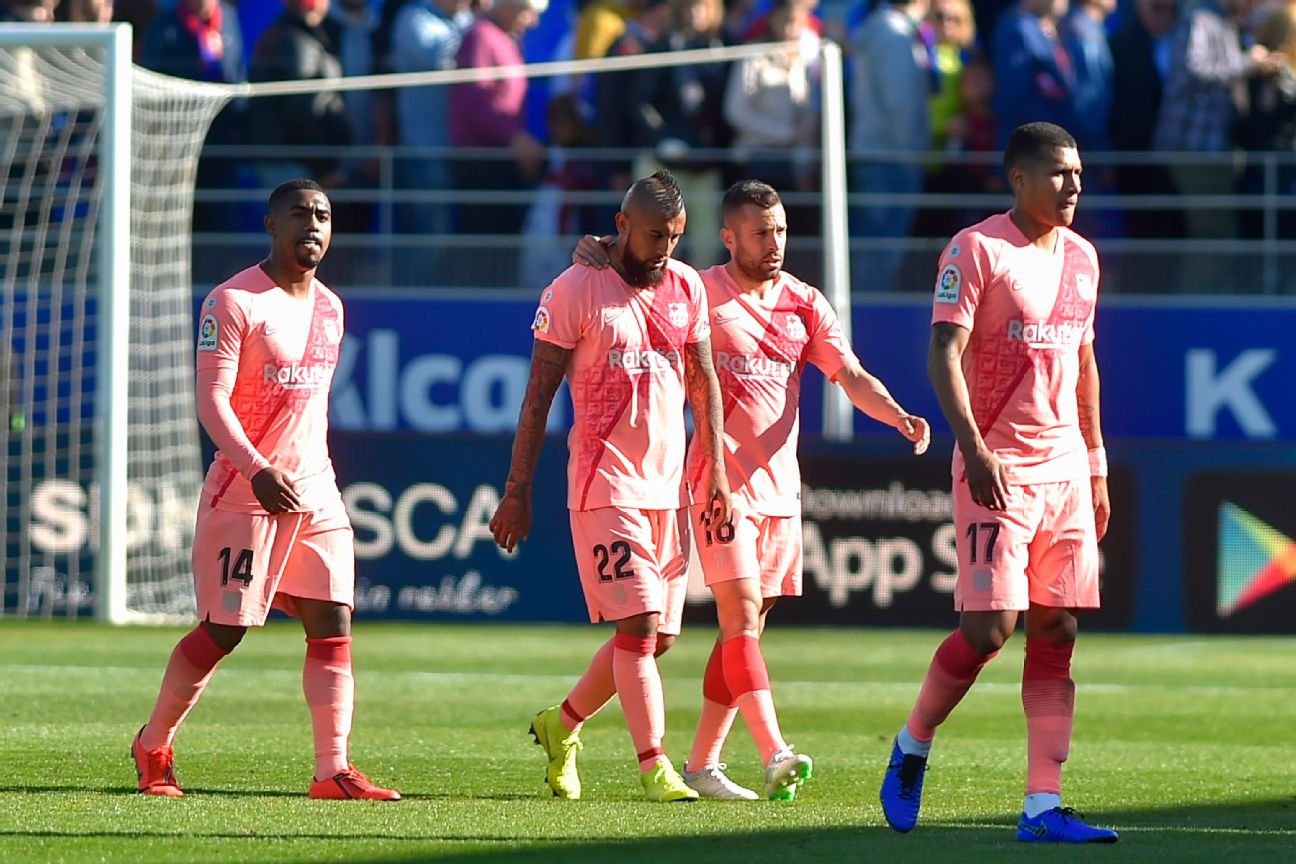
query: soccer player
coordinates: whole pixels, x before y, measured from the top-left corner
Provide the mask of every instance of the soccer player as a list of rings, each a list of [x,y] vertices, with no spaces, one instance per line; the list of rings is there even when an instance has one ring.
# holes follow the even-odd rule
[[[152,714],[131,745],[141,793],[174,797],[183,795],[175,774],[172,744],[177,728],[198,700],[220,661],[238,645],[248,628],[263,625],[272,606],[301,619],[307,637],[302,687],[311,713],[315,755],[315,778],[308,789],[310,798],[399,800],[399,792],[376,786],[348,762],[354,698],[350,635],[354,585],[353,532],[338,488],[326,443],[328,394],[343,334],[343,310],[339,298],[314,276],[331,240],[331,207],[327,195],[315,181],[296,178],[278,186],[271,195],[264,226],[272,241],[269,257],[214,288],[202,305],[197,351],[197,404],[199,419],[218,448],[200,497],[192,554],[199,623],[172,651]]]
[[[1117,832],[1084,824],[1061,800],[1061,768],[1068,755],[1073,723],[1075,686],[1070,671],[1079,609],[1099,607],[1098,548],[1109,519],[1106,458],[1099,421],[1099,381],[1093,346],[1099,267],[1094,247],[1070,228],[1081,189],[1081,162],[1073,136],[1055,124],[1029,123],[1013,131],[1002,158],[1014,198],[1013,209],[960,231],[942,252],[935,289],[928,368],[938,399],[957,440],[952,469],[958,569],[954,598],[960,625],[936,650],[914,708],[895,739],[880,795],[886,819],[896,831],[909,832],[917,823],[925,770],[935,732],[1015,629],[1021,612],[1025,612],[1026,645],[1021,694],[1028,729],[1026,795],[1016,839],[1029,842],[1116,842]]]
[[[568,503],[577,566],[591,621],[613,621],[616,633],[595,655],[588,669],[564,702],[538,713],[530,729],[548,757],[547,781],[556,797],[580,798],[581,788],[576,763],[581,725],[618,693],[637,755],[646,796],[653,801],[691,801],[699,795],[686,785],[661,748],[665,723],[662,689],[655,656],[670,646],[679,631],[686,581],[687,514],[684,510],[683,472],[685,455],[684,398],[692,405],[701,452],[701,494],[724,522],[730,516],[730,494],[720,450],[721,401],[712,362],[705,290],[695,270],[671,259],[687,217],[679,189],[669,172],[660,171],[631,185],[616,217],[617,236],[609,270],[569,267],[544,290],[533,322],[534,352],[504,495],[489,525],[499,546],[510,551],[528,534],[531,518],[531,485],[551,402],[564,374],[568,377],[575,417],[569,438]]]
[[[788,231],[785,210],[776,190],[765,182],[744,179],[730,187],[723,198],[721,239],[731,255],[728,262],[701,272],[710,309],[714,358],[724,400],[724,450],[726,473],[733,487],[733,517],[727,521],[695,495],[690,515],[704,577],[715,598],[720,633],[703,676],[704,707],[683,777],[703,798],[756,800],[758,795],[727,778],[719,755],[736,713],[741,712],[765,765],[765,798],[791,800],[814,769],[810,756],[794,753],[782,738],[759,640],[769,612],[780,597],[802,594],[801,482],[797,453],[801,383],[806,362],[812,363],[843,388],[853,403],[868,416],[893,427],[913,443],[915,453],[924,453],[931,437],[927,420],[903,411],[880,381],[863,368],[842,333],[835,311],[819,291],[782,269]],[[603,267],[607,254],[600,242],[585,237],[576,252],[579,261]],[[687,476],[694,490],[705,466],[697,438],[689,452]]]

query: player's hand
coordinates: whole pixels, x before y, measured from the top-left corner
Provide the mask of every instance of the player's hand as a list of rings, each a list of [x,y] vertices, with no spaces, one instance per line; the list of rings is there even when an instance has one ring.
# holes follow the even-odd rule
[[[507,552],[513,552],[520,541],[528,537],[532,516],[532,511],[529,490],[520,490],[516,487],[507,486],[504,495],[489,523],[489,527],[497,545]]]
[[[930,443],[930,427],[926,419],[916,415],[902,414],[899,418],[895,428],[908,440],[913,443],[913,451],[915,455],[921,455],[927,451]]]
[[[992,452],[984,448],[973,457],[965,459],[965,469],[970,494],[973,502],[994,511],[1005,511],[1007,507],[1008,492],[1006,474],[1002,466]]]
[[[251,487],[259,503],[271,514],[279,514],[301,510],[301,504],[294,484],[284,473],[273,467],[266,467],[251,478]]]
[[[597,237],[587,234],[581,238],[572,255],[572,263],[591,267],[595,269],[604,269],[610,265],[611,259],[608,251],[615,239],[613,236]]]
[[[1098,542],[1102,540],[1107,532],[1110,518],[1110,504],[1107,477],[1091,477],[1092,498],[1094,510],[1096,534]]]
[[[732,520],[733,514],[732,496],[727,479],[727,473],[723,469],[712,471],[710,481],[709,510],[715,517],[715,525],[721,525],[727,524]]]

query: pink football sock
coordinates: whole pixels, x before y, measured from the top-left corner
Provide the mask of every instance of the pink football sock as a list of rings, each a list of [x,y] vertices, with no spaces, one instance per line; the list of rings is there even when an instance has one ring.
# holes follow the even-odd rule
[[[1021,693],[1027,724],[1028,752],[1026,794],[1049,793],[1060,795],[1062,765],[1068,758],[1073,726],[1075,685],[1070,675],[1071,659],[1075,642],[1058,642],[1027,638]]]
[[[560,714],[562,725],[570,732],[577,732],[586,720],[598,713],[617,692],[613,671],[614,639],[609,639],[594,655],[585,673],[573,688],[564,702]]]
[[[726,640],[722,645],[722,664],[726,683],[757,746],[763,764],[767,765],[774,754],[786,748],[776,717],[767,669],[757,636],[743,635]]]
[[[315,752],[315,779],[320,780],[332,777],[348,768],[348,739],[351,730],[354,706],[354,681],[350,646],[352,641],[350,635],[322,638],[306,638],[307,648],[303,672],[303,690],[311,713]]]
[[[721,641],[716,641],[704,672],[703,687],[704,701],[693,743],[685,768],[691,772],[696,772],[709,765],[719,764],[723,746],[738,710],[732,706],[733,699],[723,676]]]
[[[961,630],[956,630],[942,642],[935,653],[921,688],[919,697],[907,721],[907,728],[915,740],[922,742],[931,742],[937,728],[967,693],[980,671],[998,652],[982,656],[969,643]]]
[[[616,687],[636,751],[641,770],[649,770],[658,759],[663,757],[662,740],[665,728],[664,705],[661,682],[654,655],[657,641],[653,638],[641,638],[619,633],[614,638],[613,664]]]
[[[178,727],[198,700],[213,674],[218,663],[227,653],[215,643],[205,628],[200,625],[183,637],[171,653],[153,711],[140,737],[141,746],[148,751],[171,746]]]

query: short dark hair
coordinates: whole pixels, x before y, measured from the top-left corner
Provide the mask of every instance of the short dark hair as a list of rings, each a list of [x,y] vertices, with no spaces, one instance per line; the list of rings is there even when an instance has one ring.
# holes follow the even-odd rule
[[[727,189],[722,200],[722,216],[725,221],[733,214],[745,206],[752,205],[765,209],[769,209],[781,204],[781,198],[773,186],[760,180],[752,179],[744,179],[736,182]]]
[[[661,215],[672,218],[684,211],[684,199],[677,182],[671,173],[664,168],[647,177],[639,179],[632,184],[622,201],[621,211],[625,213],[632,204],[650,205],[656,208]]]
[[[327,199],[327,193],[320,184],[310,178],[294,178],[278,185],[272,192],[268,200],[268,211],[273,213],[281,206],[292,193],[303,190],[308,190],[322,193]]]
[[[1049,155],[1049,151],[1057,149],[1077,149],[1076,139],[1060,126],[1046,122],[1031,122],[1018,127],[1012,133],[1003,152],[1003,167],[1006,174],[1014,168],[1038,161]]]

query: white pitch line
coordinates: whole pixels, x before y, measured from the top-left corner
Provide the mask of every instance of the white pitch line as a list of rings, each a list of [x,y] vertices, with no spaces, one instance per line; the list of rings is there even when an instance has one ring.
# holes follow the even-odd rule
[[[578,675],[362,670],[365,679],[392,678],[432,683],[463,684],[490,682],[502,685],[523,685],[539,683],[571,684]],[[1078,689],[1089,695],[1123,695],[1140,692],[1185,693],[1226,696],[1265,694],[1290,695],[1293,686],[1223,686],[1184,684],[1127,684],[1087,681],[1082,678],[1077,682]],[[97,666],[43,664],[0,664],[0,669],[21,673],[98,676],[109,673],[153,676],[159,673],[161,667]],[[824,681],[775,679],[775,687],[829,690],[858,690],[916,692],[921,680],[905,681]],[[220,677],[245,676],[300,676],[300,669],[251,669],[225,668]],[[979,681],[975,686],[977,692],[1000,693],[1017,693],[1021,687],[1017,682]],[[664,680],[676,682],[694,681],[693,676],[665,676]],[[0,689],[4,688],[4,681],[0,680]]]

